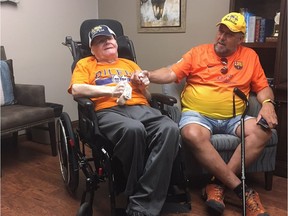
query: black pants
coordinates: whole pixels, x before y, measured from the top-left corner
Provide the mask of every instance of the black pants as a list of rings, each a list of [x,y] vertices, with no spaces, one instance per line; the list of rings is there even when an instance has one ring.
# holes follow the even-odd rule
[[[125,192],[129,197],[129,202],[127,210],[132,209],[143,212],[147,215],[155,216],[159,214],[164,203],[169,185],[173,162],[177,154],[180,142],[178,125],[168,117],[161,114],[159,110],[146,106],[119,106],[99,111],[96,113],[98,118],[100,131],[114,144],[114,149],[113,156],[117,157],[122,163],[124,173],[127,177],[127,183]]]

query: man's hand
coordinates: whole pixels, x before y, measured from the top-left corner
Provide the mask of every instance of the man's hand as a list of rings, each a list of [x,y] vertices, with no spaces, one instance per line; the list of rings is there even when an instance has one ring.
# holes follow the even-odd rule
[[[115,86],[111,87],[111,97],[117,97],[117,98],[121,96],[123,94],[125,87],[125,83],[121,82],[120,82],[116,85],[118,86],[113,87]]]
[[[261,117],[262,117],[266,120],[268,124],[271,129],[276,127],[278,124],[277,116],[275,111],[274,106],[272,103],[264,103],[262,106],[261,110],[260,110],[257,118],[257,122],[260,121]]]
[[[143,71],[135,71],[132,75],[130,79],[131,79],[131,83],[134,85],[138,85],[142,82],[140,81],[139,74]]]
[[[146,70],[142,71],[136,71],[132,74],[131,79],[131,81],[133,85],[137,85],[139,89],[142,89],[140,90],[147,88],[150,83],[148,76],[148,71],[144,71]]]
[[[149,79],[147,75],[144,75],[146,74],[142,72],[139,74],[139,78],[141,82],[139,85],[139,89],[143,90],[147,88],[148,87],[150,83]]]

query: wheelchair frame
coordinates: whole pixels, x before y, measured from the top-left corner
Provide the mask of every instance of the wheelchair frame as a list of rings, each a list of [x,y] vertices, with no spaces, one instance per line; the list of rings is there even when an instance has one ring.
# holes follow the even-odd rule
[[[80,139],[78,132],[74,131],[72,125],[69,115],[64,111],[57,122],[59,133],[57,145],[59,156],[59,160],[60,168],[63,180],[68,190],[72,194],[74,194],[79,185],[79,170],[81,169],[86,179],[86,188],[82,195],[80,208],[77,215],[80,216],[93,215],[93,209],[92,207],[94,199],[94,193],[99,187],[99,183],[104,182],[108,179],[111,210],[111,215],[113,216],[116,214],[115,210],[115,198],[114,177],[111,171],[111,159],[107,151],[102,147],[100,151],[96,148],[92,149],[89,145],[89,148],[93,151],[92,156],[87,155],[85,150],[88,145],[83,139]],[[94,163],[95,168],[93,168],[92,163]]]

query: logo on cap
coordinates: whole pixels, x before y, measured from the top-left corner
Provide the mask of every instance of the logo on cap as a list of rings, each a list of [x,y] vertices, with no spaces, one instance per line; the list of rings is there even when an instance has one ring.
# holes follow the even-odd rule
[[[221,24],[223,24],[227,26],[232,32],[241,32],[245,34],[246,30],[246,25],[244,16],[241,14],[236,12],[232,12],[226,15],[222,18],[221,22],[217,23],[216,27],[217,26]]]
[[[224,18],[223,21],[227,21],[233,23],[235,25],[237,25],[238,21],[238,16],[236,15],[230,14]]]
[[[91,31],[91,35],[93,35],[103,31],[105,31],[102,26],[98,26],[94,27]]]
[[[112,36],[116,37],[116,35],[108,26],[104,25],[98,25],[100,26],[95,26],[95,27],[91,29],[88,35],[89,41],[89,47],[91,47],[91,44],[94,38],[101,35],[105,35],[107,36],[114,35]]]

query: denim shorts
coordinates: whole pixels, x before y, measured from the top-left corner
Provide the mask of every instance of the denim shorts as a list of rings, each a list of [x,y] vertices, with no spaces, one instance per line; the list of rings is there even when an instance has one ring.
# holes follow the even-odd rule
[[[241,121],[241,115],[232,118],[221,120],[220,120],[209,118],[197,112],[193,111],[185,111],[187,112],[183,112],[179,124],[180,129],[181,129],[188,124],[189,124],[193,123],[198,124],[208,129],[211,133],[212,134],[229,134],[237,136],[236,135],[236,130],[239,125],[240,125]],[[248,116],[246,115],[244,119],[247,120],[255,117]]]

